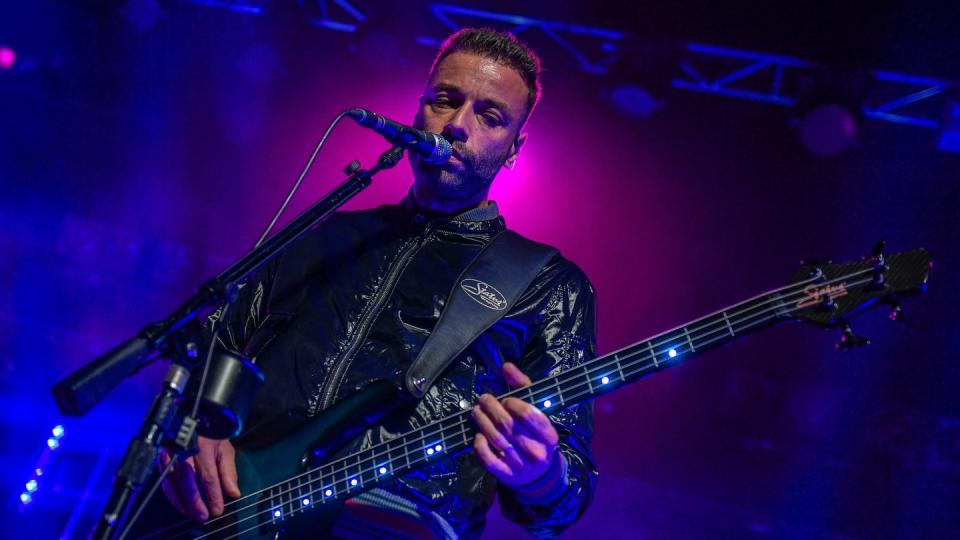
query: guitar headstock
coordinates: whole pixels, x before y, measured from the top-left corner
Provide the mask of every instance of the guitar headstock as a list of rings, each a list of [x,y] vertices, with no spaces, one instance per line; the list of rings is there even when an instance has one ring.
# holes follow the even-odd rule
[[[872,255],[859,261],[839,264],[810,262],[804,263],[793,278],[792,293],[784,295],[788,314],[792,317],[826,327],[841,327],[845,330],[837,348],[846,348],[869,343],[866,339],[854,335],[850,329],[849,320],[861,311],[879,304],[889,306],[891,310],[890,319],[904,324],[903,314],[899,302],[900,298],[925,291],[932,262],[929,253],[923,248],[900,253],[888,255],[882,253],[882,241],[874,250]]]

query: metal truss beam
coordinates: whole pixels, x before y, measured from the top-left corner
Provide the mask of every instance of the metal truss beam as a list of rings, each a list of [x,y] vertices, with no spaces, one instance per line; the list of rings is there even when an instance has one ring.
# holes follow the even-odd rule
[[[799,58],[740,50],[699,43],[688,43],[679,62],[679,76],[671,80],[673,88],[791,107],[796,105],[799,97],[797,89],[784,84],[785,80],[809,74],[819,67],[817,63]],[[933,129],[942,129],[948,89],[960,87],[956,82],[887,71],[873,71],[868,73],[870,79],[869,90],[861,107],[864,118]],[[713,75],[708,77],[702,73],[711,68]]]
[[[507,25],[506,29],[516,35],[538,31],[544,34],[577,62],[581,69],[590,73],[599,74],[605,73],[608,65],[616,59],[618,42],[622,41],[627,35],[618,31],[523,16],[437,3],[430,6],[431,13],[450,30],[455,31],[463,27],[458,20],[472,24],[492,22],[501,25]],[[574,37],[583,42],[595,44],[597,51],[588,51],[585,47],[574,45],[569,39]],[[420,43],[433,46],[440,43],[439,39],[421,36],[417,38]]]

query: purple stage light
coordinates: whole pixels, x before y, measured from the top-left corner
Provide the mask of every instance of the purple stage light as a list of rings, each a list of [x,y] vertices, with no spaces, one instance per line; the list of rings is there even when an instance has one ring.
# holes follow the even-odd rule
[[[0,45],[0,69],[4,70],[8,70],[13,67],[16,61],[16,52],[12,48],[5,46]]]

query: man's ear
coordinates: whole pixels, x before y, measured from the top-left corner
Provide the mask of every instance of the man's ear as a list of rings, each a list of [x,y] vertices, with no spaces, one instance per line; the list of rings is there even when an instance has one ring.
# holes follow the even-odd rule
[[[517,137],[511,148],[510,153],[504,162],[503,166],[508,169],[514,169],[515,164],[520,150],[527,138],[527,132],[522,132]]]

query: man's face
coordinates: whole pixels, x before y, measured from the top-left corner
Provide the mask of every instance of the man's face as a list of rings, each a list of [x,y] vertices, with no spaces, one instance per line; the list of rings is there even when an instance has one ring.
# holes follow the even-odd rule
[[[451,203],[462,202],[464,206],[476,203],[483,199],[501,166],[512,167],[527,134],[518,134],[527,112],[528,88],[519,73],[511,68],[484,57],[456,51],[439,63],[427,84],[413,125],[419,129],[442,134],[452,144],[453,156],[448,163],[440,166],[424,163],[411,153],[410,158],[418,194]]]

